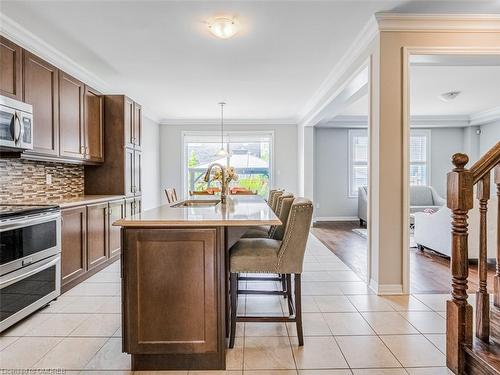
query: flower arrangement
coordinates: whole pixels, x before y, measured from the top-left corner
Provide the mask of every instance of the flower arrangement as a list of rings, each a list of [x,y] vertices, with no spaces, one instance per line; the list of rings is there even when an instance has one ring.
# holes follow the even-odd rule
[[[227,187],[231,181],[236,181],[238,180],[238,176],[235,171],[234,167],[224,167],[225,183]],[[213,179],[222,182],[222,172],[220,169],[216,169],[215,173],[214,171]]]

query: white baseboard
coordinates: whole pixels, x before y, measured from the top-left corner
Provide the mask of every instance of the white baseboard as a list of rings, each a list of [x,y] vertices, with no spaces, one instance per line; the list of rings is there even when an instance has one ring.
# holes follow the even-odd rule
[[[403,285],[401,284],[385,284],[379,285],[377,281],[371,279],[369,285],[370,289],[376,293],[378,295],[402,295],[403,293]]]
[[[359,218],[356,216],[337,216],[333,217],[315,217],[314,220],[315,222],[338,221],[359,221]]]

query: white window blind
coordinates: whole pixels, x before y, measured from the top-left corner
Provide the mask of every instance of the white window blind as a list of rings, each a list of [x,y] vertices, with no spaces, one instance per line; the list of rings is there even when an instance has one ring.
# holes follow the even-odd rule
[[[368,185],[368,139],[367,130],[361,129],[349,130],[349,197],[357,197],[359,187]]]
[[[430,170],[429,166],[430,152],[429,144],[430,142],[430,132],[426,130],[411,130],[410,135],[410,166],[409,171],[410,185],[430,185],[430,178],[429,174]]]

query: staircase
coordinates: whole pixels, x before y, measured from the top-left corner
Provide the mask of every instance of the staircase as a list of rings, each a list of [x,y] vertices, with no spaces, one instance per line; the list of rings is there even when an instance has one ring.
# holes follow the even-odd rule
[[[487,244],[487,208],[491,190],[491,175],[493,175],[500,212],[500,142],[499,142],[469,169],[465,168],[469,157],[464,154],[455,154],[452,159],[455,168],[448,175],[448,186],[447,203],[452,212],[452,254],[451,261],[452,283],[452,298],[447,303],[447,367],[456,374],[465,374],[500,375],[500,220],[497,216],[497,242],[492,244]],[[468,302],[468,278],[469,270],[468,253],[468,213],[473,207],[473,199],[479,200],[480,223],[479,256],[478,262],[479,288],[475,291],[476,299],[475,312]],[[493,282],[493,297],[490,301],[487,282],[487,246],[496,246],[496,271]],[[473,313],[475,313],[475,326],[473,326]]]

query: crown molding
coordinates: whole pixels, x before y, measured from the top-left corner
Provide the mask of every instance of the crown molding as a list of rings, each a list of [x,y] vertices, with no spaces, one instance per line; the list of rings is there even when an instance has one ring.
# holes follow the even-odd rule
[[[416,116],[412,116],[410,122],[412,127],[417,128],[449,128],[466,127],[480,125],[479,123],[476,124],[471,122],[471,117],[467,115],[418,115]],[[320,123],[318,127],[321,128],[366,128],[368,125],[368,117],[364,115],[341,115],[343,116],[338,116],[327,122]],[[495,117],[500,119],[500,116]]]
[[[374,16],[372,16],[355,39],[349,48],[339,61],[330,72],[327,77],[306,104],[298,116],[298,122],[308,127],[310,120],[325,107],[329,103],[331,99],[335,97],[339,82],[345,74],[347,74],[352,67],[372,42],[379,35],[378,25]]]
[[[473,126],[482,125],[496,121],[500,120],[500,106],[491,109],[475,113],[470,116],[470,125]]]
[[[297,126],[295,119],[288,119],[283,119],[224,119],[224,125],[232,125],[236,126],[247,125],[247,126],[254,125],[266,125],[271,126],[278,125],[276,126],[290,125]],[[160,125],[175,126],[220,126],[220,119],[211,119],[161,119],[159,122]]]
[[[500,32],[500,14],[421,14],[380,12],[375,14],[378,25],[379,31],[394,31],[399,32],[406,31],[429,32]]]

